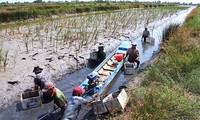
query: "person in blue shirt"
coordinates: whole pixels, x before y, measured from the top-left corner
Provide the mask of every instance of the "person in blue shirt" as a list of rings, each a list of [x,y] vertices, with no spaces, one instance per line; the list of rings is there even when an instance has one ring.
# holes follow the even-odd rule
[[[66,109],[64,113],[64,115],[62,119],[63,120],[76,120],[78,115],[81,108],[82,103],[83,104],[92,102],[95,97],[97,97],[97,94],[94,94],[93,98],[87,99],[83,98],[82,96],[85,91],[85,90],[80,87],[76,87],[73,89],[72,96],[69,98],[68,103]]]

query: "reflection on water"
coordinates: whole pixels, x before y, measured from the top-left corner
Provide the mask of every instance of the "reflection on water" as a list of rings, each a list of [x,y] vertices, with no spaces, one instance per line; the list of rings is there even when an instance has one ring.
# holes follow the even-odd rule
[[[154,46],[155,43],[154,42],[146,43],[142,42],[142,49],[141,47],[143,56],[145,53],[149,48],[150,47]]]

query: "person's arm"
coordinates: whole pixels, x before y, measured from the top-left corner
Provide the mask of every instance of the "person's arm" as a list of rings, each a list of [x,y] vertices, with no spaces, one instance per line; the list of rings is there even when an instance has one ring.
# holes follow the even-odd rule
[[[139,60],[139,51],[137,49],[137,56],[136,60],[140,61]]]
[[[141,39],[145,38],[144,37],[144,32],[146,31],[143,31],[142,38]]]
[[[88,98],[78,97],[79,101],[79,104],[83,104],[92,102],[98,95],[98,93],[95,93],[92,98]]]
[[[34,90],[38,90],[39,86],[38,83],[39,85],[38,81],[39,83],[39,78],[38,80],[37,75],[34,79]]]
[[[130,50],[130,48],[129,48],[126,53],[124,59],[125,60],[129,54]]]
[[[148,37],[150,37],[150,32],[148,30]]]
[[[94,98],[89,98],[87,99],[82,97],[79,99],[79,103],[82,104],[88,103],[94,100],[92,99]]]

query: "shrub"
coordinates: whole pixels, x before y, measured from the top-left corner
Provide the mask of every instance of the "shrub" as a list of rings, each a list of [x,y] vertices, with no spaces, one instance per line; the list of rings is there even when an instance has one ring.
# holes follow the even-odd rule
[[[144,86],[148,86],[152,84],[150,83],[163,84],[167,84],[168,83],[169,85],[170,80],[169,82],[165,76],[162,75],[164,74],[160,71],[161,70],[156,67],[150,67],[147,71],[147,75],[146,75],[144,80],[142,80],[141,85]]]
[[[196,103],[192,100],[188,98],[187,98],[178,90],[181,89],[177,86],[175,86],[171,88],[163,86],[150,86],[152,87],[142,88],[138,88],[134,90],[133,95],[133,99],[132,103],[136,103],[135,104],[131,104],[132,110],[133,115],[132,113],[131,119],[144,120],[148,120],[169,119],[178,119],[184,116],[190,117],[194,117],[198,115],[198,109],[200,109],[200,104]]]
[[[199,68],[192,70],[189,74],[189,78],[188,76],[185,81],[186,85],[185,83],[186,90],[187,89],[191,92],[198,94],[200,94],[200,68]]]
[[[170,24],[169,26],[165,27],[162,33],[162,40],[164,41],[169,40],[170,35],[171,35],[175,32],[177,31],[180,26],[180,24]]]

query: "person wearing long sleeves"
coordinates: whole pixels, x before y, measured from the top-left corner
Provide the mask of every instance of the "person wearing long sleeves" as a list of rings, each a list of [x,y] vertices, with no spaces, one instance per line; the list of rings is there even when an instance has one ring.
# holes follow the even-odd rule
[[[44,88],[42,90],[43,93],[47,93],[45,94],[50,96],[49,100],[50,99],[53,99],[54,101],[54,108],[55,108],[59,107],[61,110],[59,114],[60,115],[56,117],[58,118],[62,118],[63,115],[67,104],[68,102],[68,101],[65,96],[58,88],[54,87],[54,84],[51,82],[46,82]]]
[[[142,37],[144,40],[145,43],[147,38],[148,37],[150,36],[150,33],[147,29],[146,27],[145,30],[144,29]]]
[[[127,53],[125,57],[125,59],[128,55],[128,62],[132,63],[136,62],[137,63],[137,67],[135,68],[138,68],[140,63],[139,56],[139,52],[136,48],[137,44],[134,42],[130,45],[132,45],[132,47],[128,49]]]
[[[72,95],[69,99],[66,109],[64,113],[64,115],[62,119],[63,120],[76,120],[78,115],[81,108],[81,105],[87,103],[89,103],[94,100],[92,99],[95,97],[97,97],[97,94],[94,95],[93,98],[91,98],[87,99],[82,97],[82,94],[86,91],[80,87],[75,87],[73,90]]]

